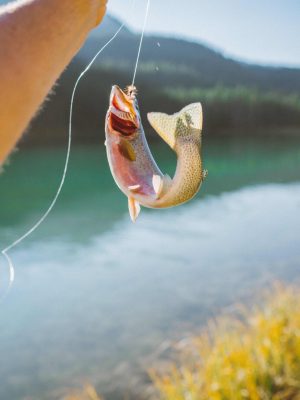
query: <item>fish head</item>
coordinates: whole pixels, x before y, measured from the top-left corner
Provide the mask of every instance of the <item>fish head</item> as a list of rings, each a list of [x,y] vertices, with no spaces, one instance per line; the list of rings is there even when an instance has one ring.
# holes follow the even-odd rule
[[[115,135],[122,138],[129,139],[129,140],[135,137],[139,132],[141,128],[141,120],[136,97],[135,92],[136,94],[135,88],[128,88],[128,92],[126,93],[116,85],[111,88],[110,103],[109,108],[106,119],[106,130],[107,134],[111,135]]]

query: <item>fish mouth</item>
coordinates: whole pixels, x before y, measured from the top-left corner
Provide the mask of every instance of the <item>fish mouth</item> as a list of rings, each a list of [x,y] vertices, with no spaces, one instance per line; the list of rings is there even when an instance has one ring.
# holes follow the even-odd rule
[[[110,100],[110,105],[108,119],[111,130],[115,132],[119,133],[125,136],[130,136],[134,135],[139,128],[140,124],[135,105],[135,97],[125,93],[119,87],[115,85],[112,89]]]

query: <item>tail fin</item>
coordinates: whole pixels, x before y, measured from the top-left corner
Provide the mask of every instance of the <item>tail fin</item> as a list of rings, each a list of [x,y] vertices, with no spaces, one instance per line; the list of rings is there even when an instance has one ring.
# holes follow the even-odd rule
[[[166,143],[174,150],[176,144],[176,140],[179,136],[183,136],[189,134],[194,133],[200,136],[201,134],[203,123],[203,116],[201,103],[195,103],[185,107],[179,112],[173,115],[169,115],[162,113],[148,113],[148,120],[151,125]]]

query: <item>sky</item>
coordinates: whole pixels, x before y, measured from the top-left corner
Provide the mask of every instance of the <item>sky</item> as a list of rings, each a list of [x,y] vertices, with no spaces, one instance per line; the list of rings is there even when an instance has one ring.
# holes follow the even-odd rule
[[[300,67],[300,0],[152,0],[147,28],[147,32],[187,38],[207,44],[228,56],[251,63],[292,66]],[[140,31],[143,23],[147,0],[108,0],[108,6],[109,12],[126,22],[133,30]],[[0,4],[5,3],[12,0],[0,0]],[[132,11],[132,3],[134,3],[134,10]]]
[[[300,0],[151,0],[151,5],[147,28],[147,33],[158,33],[170,36],[182,36],[207,44],[229,56],[249,62],[264,64],[295,66],[300,67]],[[109,0],[108,8],[111,13],[127,22],[130,27],[135,30],[141,30],[146,7],[147,0],[136,0],[133,13],[130,4],[135,0]]]

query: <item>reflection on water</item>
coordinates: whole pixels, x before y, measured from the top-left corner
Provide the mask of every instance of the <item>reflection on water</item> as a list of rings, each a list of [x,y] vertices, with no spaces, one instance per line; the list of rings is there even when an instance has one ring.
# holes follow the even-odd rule
[[[101,392],[109,394],[108,399],[118,398],[116,393],[136,384],[136,379],[148,365],[144,358],[156,350],[163,341],[179,337],[201,325],[208,317],[223,307],[244,298],[251,298],[255,291],[276,277],[287,280],[299,279],[300,273],[300,241],[299,237],[300,215],[300,152],[295,144],[269,143],[207,143],[206,166],[211,173],[203,191],[196,200],[183,207],[160,212],[143,210],[139,223],[132,225],[127,214],[126,200],[114,186],[103,154],[93,149],[75,149],[68,180],[56,209],[39,231],[12,253],[16,266],[16,282],[10,296],[0,309],[0,400],[16,400],[28,398],[36,400],[59,398],[64,390],[87,380],[97,384]],[[19,153],[15,161],[1,177],[1,218],[0,239],[2,247],[21,233],[42,213],[55,191],[63,161],[63,153],[56,150],[42,152]],[[174,168],[174,160],[164,149],[156,148],[155,152],[163,168],[171,172]],[[6,265],[3,259],[0,264],[3,279]]]

